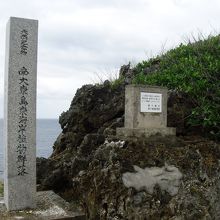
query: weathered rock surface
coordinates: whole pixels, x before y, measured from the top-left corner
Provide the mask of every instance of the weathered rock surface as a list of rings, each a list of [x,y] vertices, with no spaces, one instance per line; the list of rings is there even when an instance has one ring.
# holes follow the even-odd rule
[[[59,153],[68,148],[77,148],[80,144],[86,134],[93,133],[98,133],[103,134],[106,128],[115,130],[115,127],[123,125],[121,119],[124,113],[124,86],[120,86],[113,89],[108,81],[107,81],[102,85],[97,86],[89,85],[84,86],[80,89],[78,89],[74,98],[68,111],[62,113],[59,119],[63,132],[56,142],[54,146],[54,151],[53,155],[59,154]]]
[[[60,176],[60,180],[53,179],[60,187],[59,189],[55,188],[56,184],[52,186],[68,200],[77,202],[85,211],[88,219],[220,219],[220,200],[219,177],[220,167],[219,163],[220,155],[220,145],[212,141],[208,141],[198,136],[184,138],[180,137],[175,139],[153,137],[143,140],[126,140],[124,143],[112,137],[97,147],[88,154],[82,154],[80,147],[76,155],[62,160]],[[178,183],[173,182],[173,186],[169,186],[168,190],[159,184],[155,184],[150,192],[143,187],[137,188],[127,186],[123,181],[123,175],[130,173],[137,173],[133,166],[137,166],[140,169],[148,168],[149,169],[153,167],[163,171],[165,165],[178,170],[177,175],[179,176]],[[69,171],[69,183],[66,185],[62,172],[66,175]],[[46,188],[50,187],[50,180],[43,183],[42,187]],[[63,180],[64,187],[58,184]],[[54,158],[50,158],[49,161],[57,160]]]
[[[54,145],[54,152],[48,160],[38,159],[38,177],[39,189],[53,189],[66,199],[75,203],[82,207],[86,214],[88,219],[138,219],[171,219],[175,220],[190,219],[220,219],[220,183],[219,179],[220,163],[220,144],[206,139],[201,136],[201,130],[196,128],[192,129],[186,123],[186,119],[191,112],[192,102],[183,94],[171,91],[168,105],[168,126],[177,127],[178,138],[170,137],[165,138],[158,136],[145,139],[133,139],[119,140],[115,135],[115,128],[123,126],[124,118],[124,84],[113,88],[107,80],[103,85],[95,86],[87,85],[78,90],[68,111],[63,113],[60,117],[60,123],[63,130]],[[126,65],[120,73],[125,76],[130,67]],[[151,186],[147,180],[150,175]],[[139,182],[132,177],[139,178]],[[122,179],[128,177],[127,182]],[[127,77],[130,81],[130,72]],[[144,185],[140,184],[145,180]]]

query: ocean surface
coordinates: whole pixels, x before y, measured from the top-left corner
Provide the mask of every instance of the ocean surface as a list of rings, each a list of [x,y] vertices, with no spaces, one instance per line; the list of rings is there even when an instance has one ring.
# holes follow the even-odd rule
[[[37,136],[36,138],[37,144],[36,148],[37,152],[37,157],[43,157],[47,158],[51,155],[53,148],[53,144],[60,133],[61,131],[61,129],[57,119],[37,119]],[[3,119],[0,119],[0,179],[4,178],[3,177]]]

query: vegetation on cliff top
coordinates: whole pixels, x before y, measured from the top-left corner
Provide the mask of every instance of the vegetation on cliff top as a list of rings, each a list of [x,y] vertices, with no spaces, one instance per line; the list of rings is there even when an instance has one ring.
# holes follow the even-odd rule
[[[170,89],[182,92],[190,96],[193,101],[194,105],[192,112],[188,119],[188,123],[190,126],[194,126],[204,129],[202,130],[213,137],[213,138],[220,139],[220,36],[211,37],[211,36],[204,40],[199,40],[195,42],[189,42],[187,45],[181,44],[176,48],[171,50],[160,56],[138,63],[134,69],[135,76],[132,83],[139,84],[143,84],[165,86]]]

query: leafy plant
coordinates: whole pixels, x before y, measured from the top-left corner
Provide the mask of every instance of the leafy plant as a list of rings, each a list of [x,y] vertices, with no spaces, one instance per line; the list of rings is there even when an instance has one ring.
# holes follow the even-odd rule
[[[187,93],[195,102],[195,106],[190,117],[189,116],[188,123],[192,126],[201,126],[204,130],[215,138],[220,138],[220,36],[209,36],[207,39],[198,41],[193,43],[189,42],[187,45],[181,44],[176,48],[169,51],[161,56],[158,56],[149,60],[138,63],[134,69],[136,75],[133,82],[137,84],[144,84],[164,86],[168,87],[169,89],[173,89]]]

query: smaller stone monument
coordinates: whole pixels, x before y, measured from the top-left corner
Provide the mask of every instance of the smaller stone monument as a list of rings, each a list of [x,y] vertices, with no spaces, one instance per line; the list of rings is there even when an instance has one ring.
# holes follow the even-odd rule
[[[172,135],[176,135],[176,128],[167,127],[167,95],[168,91],[167,88],[161,87],[152,86],[136,85],[128,85],[125,89],[125,128],[117,128],[117,135],[125,137],[148,137],[154,135],[159,135],[163,136]]]

